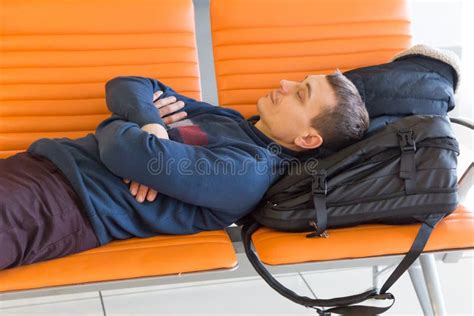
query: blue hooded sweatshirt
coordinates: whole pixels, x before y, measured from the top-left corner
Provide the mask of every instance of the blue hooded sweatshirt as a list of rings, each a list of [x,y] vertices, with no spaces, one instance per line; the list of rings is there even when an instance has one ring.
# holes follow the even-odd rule
[[[281,176],[285,165],[297,157],[302,157],[300,153],[279,146],[252,125],[258,116],[247,120],[235,110],[218,107],[183,96],[156,80],[142,77],[117,77],[106,83],[106,100],[108,109],[114,114],[98,126],[96,132],[79,139],[39,139],[28,148],[29,152],[48,158],[62,171],[78,195],[101,244],[117,239],[127,239],[133,237],[148,237],[163,234],[190,234],[205,230],[223,229],[252,211],[270,185]],[[153,103],[153,93],[159,90],[163,91],[162,98],[172,96],[184,101],[187,118],[167,126],[170,140],[162,139],[141,130],[142,126],[149,123],[162,123],[159,113]],[[129,192],[129,185],[122,182],[124,178],[146,185],[158,191],[156,201],[139,203]],[[305,157],[315,156],[315,151],[305,153]]]

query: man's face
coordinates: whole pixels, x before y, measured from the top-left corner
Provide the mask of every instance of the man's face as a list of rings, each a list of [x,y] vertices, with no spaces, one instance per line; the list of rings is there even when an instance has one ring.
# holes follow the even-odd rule
[[[311,127],[311,120],[317,115],[326,107],[336,106],[337,101],[336,96],[334,91],[324,75],[309,75],[301,82],[281,80],[279,88],[272,91],[258,100],[257,106],[260,117],[260,123],[273,139],[294,148],[303,149],[309,149],[319,147],[318,140],[311,137],[320,136],[318,131]]]

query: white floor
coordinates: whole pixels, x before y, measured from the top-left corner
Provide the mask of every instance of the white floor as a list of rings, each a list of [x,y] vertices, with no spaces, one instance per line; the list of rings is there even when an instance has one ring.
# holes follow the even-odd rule
[[[138,288],[68,295],[63,295],[17,301],[0,301],[0,316],[27,315],[108,315],[229,315],[317,315],[314,311],[300,306],[284,298],[274,291],[259,277],[253,277],[224,282],[210,281],[206,282]],[[372,280],[370,267],[357,269],[282,275],[277,279],[297,293],[314,298],[313,292],[321,298],[353,294],[370,288]],[[438,262],[440,280],[444,291],[446,307],[449,315],[474,315],[474,252],[469,252],[457,263],[446,263]],[[396,296],[396,303],[386,315],[423,315],[407,272],[406,272],[401,279],[395,284],[391,291]]]

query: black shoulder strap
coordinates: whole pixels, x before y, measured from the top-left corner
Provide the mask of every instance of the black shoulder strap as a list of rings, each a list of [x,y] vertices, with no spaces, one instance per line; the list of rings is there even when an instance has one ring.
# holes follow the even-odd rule
[[[282,295],[294,302],[307,307],[313,308],[321,315],[329,315],[332,313],[346,315],[373,315],[380,314],[391,308],[395,301],[395,297],[387,291],[411,265],[421,253],[428,240],[433,228],[445,216],[442,214],[431,214],[422,225],[409,252],[386,281],[379,293],[374,289],[355,295],[329,299],[314,299],[299,295],[285,287],[274,278],[263,265],[255,253],[251,248],[252,245],[251,236],[260,226],[257,222],[247,223],[241,228],[242,240],[246,254],[251,264],[264,280],[275,290]],[[348,306],[372,299],[384,300],[388,299],[392,301],[390,305],[386,307],[364,306],[356,305]],[[318,307],[334,307],[326,310]]]
[[[416,171],[415,156],[416,148],[415,137],[414,133],[412,129],[399,129],[398,133],[400,144],[401,153],[400,164],[400,170],[399,175],[401,179],[404,179],[405,183],[405,188],[406,194],[414,194],[416,190]]]

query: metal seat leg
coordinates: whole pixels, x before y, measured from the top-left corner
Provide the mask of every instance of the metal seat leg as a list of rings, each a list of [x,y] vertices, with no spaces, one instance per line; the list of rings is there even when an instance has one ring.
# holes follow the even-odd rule
[[[419,301],[421,307],[424,315],[430,316],[434,315],[430,299],[420,263],[418,259],[410,266],[408,270],[411,280]]]
[[[426,285],[433,309],[434,315],[438,315],[442,316],[447,315],[442,291],[435,259],[434,254],[422,254],[419,259],[425,280]]]

